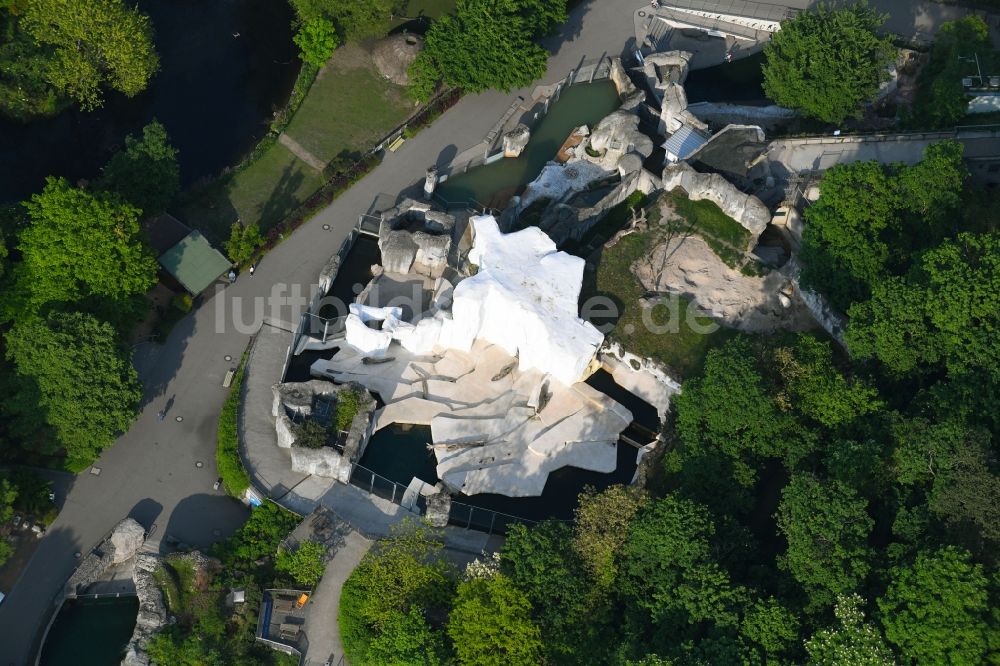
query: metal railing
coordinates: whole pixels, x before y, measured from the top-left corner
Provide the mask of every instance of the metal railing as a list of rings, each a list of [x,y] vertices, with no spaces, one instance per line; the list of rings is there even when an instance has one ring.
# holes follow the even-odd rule
[[[401,505],[406,486],[386,478],[354,462],[349,479],[350,483],[374,495],[390,501],[394,504]]]
[[[492,510],[452,501],[450,507],[448,520],[449,524],[469,529],[486,532],[490,535],[497,534],[506,535],[510,526],[515,524],[536,525],[539,521],[523,518]]]

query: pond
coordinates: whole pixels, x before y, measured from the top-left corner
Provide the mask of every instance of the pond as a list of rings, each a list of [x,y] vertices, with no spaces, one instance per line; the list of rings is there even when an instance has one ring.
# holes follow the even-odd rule
[[[77,666],[115,666],[121,662],[127,644],[135,627],[139,604],[137,596],[117,597],[95,599],[70,599],[65,602],[48,633],[41,652],[40,666],[63,666],[70,664]]]
[[[502,208],[509,197],[521,186],[534,180],[547,162],[554,159],[558,150],[574,128],[585,124],[591,127],[620,106],[617,90],[609,79],[592,83],[571,85],[563,90],[559,100],[552,104],[547,114],[533,130],[528,145],[519,157],[502,159],[494,163],[473,168],[467,172],[450,177],[438,187],[437,194],[446,201],[454,203],[475,201],[497,208]]]
[[[766,98],[763,91],[763,78],[762,67],[764,60],[763,51],[748,57],[690,72],[684,85],[686,95],[689,103],[704,102],[722,102],[750,104],[763,104],[770,103]]]
[[[81,178],[93,178],[127,134],[136,133],[154,117],[164,124],[178,153],[182,182],[187,185],[237,163],[266,134],[273,112],[286,103],[300,66],[291,37],[292,10],[287,0],[232,0],[209,2],[198,0],[138,0],[138,8],[151,17],[162,68],[146,91],[131,99],[108,90],[104,108],[89,113],[72,108],[55,117],[26,124],[0,119],[0,201],[20,200],[41,189],[46,175],[66,176],[72,183]]]

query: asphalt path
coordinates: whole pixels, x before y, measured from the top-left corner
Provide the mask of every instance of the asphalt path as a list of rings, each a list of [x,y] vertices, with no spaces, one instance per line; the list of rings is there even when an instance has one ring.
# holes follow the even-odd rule
[[[392,195],[421,183],[427,166],[449,164],[455,156],[479,143],[518,94],[527,98],[536,85],[556,82],[583,60],[630,53],[634,47],[633,12],[648,3],[643,0],[593,0],[576,7],[558,34],[544,41],[551,54],[545,78],[522,90],[468,95],[433,124],[385,158],[382,164],[265,257],[252,277],[244,274],[232,285],[221,287],[173,330],[163,345],[144,344],[135,349],[135,361],[145,387],[145,403],[133,427],[93,465],[101,474],[82,473],[72,480],[58,499],[63,508],[21,578],[0,606],[0,664],[25,664],[56,598],[77,562],[74,553],[91,550],[121,518],[131,515],[148,528],[156,526],[150,538],[154,548],[167,534],[190,545],[204,546],[229,534],[241,524],[247,514],[243,506],[211,488],[215,479],[214,452],[218,414],[227,393],[222,380],[246,347],[252,330],[263,315],[295,324],[318,272],[380,192]],[[873,4],[894,15],[893,28],[906,35],[908,20],[919,30],[931,30],[938,20],[950,20],[954,10],[896,0],[881,0]],[[157,421],[157,413],[170,404],[165,420]],[[812,3],[789,0],[791,6]]]

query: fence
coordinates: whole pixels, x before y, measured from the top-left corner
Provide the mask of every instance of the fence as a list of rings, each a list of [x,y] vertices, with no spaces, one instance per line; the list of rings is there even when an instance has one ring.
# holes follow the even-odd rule
[[[355,463],[352,467],[349,479],[351,484],[363,489],[368,492],[396,504],[401,505],[406,486],[399,484]]]
[[[448,520],[449,524],[469,529],[487,532],[489,535],[500,534],[506,535],[509,527],[514,524],[535,525],[538,521],[516,517],[511,515],[458,502],[452,501],[450,507]]]

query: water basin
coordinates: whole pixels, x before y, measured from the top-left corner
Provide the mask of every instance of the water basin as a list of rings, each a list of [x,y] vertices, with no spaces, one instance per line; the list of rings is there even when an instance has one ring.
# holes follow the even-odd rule
[[[124,655],[125,648],[134,631],[139,605],[138,598],[134,596],[93,599],[70,599],[65,602],[48,633],[39,662],[40,666],[63,666],[70,664],[77,666],[117,666]]]
[[[438,187],[437,194],[449,203],[480,202],[485,205],[500,209],[519,187],[534,180],[547,162],[553,159],[562,144],[574,128],[585,124],[591,127],[620,106],[617,90],[609,79],[598,82],[572,85],[563,90],[559,100],[551,105],[549,111],[535,128],[523,153],[517,158],[504,158],[492,164],[480,166],[450,177]]]

